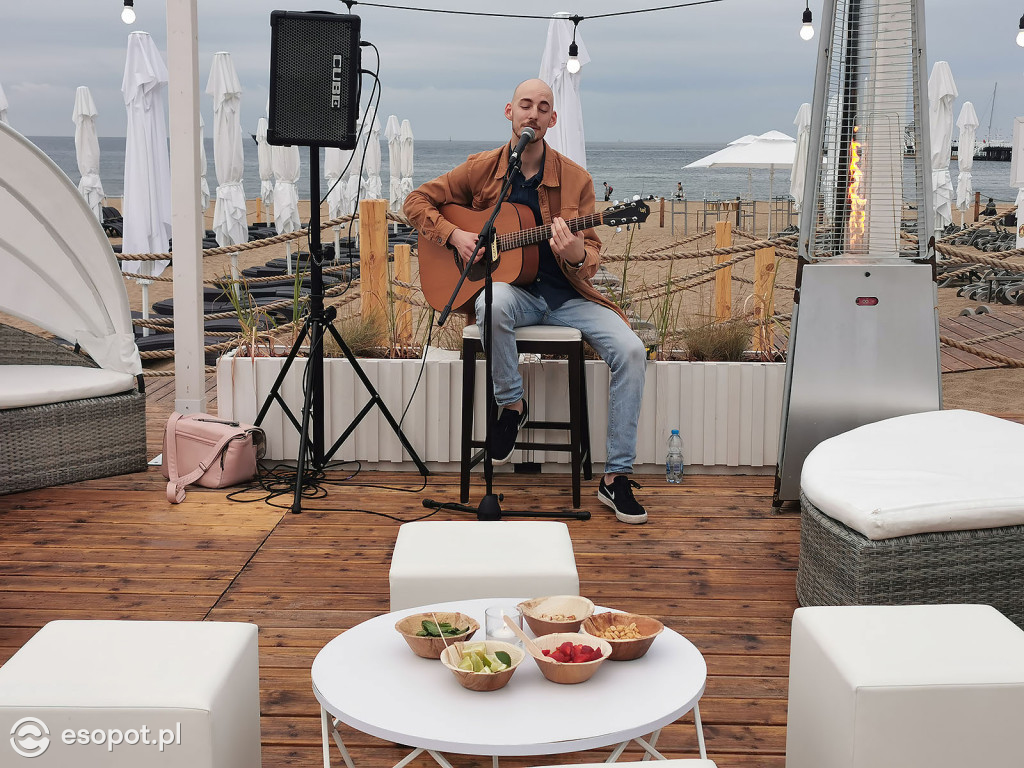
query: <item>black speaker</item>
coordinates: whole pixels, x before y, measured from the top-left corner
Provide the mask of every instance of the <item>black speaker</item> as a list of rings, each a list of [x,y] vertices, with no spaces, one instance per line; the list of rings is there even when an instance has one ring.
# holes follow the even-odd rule
[[[275,11],[271,13],[270,91],[267,142],[273,145],[319,146],[352,149],[356,148],[359,101],[360,40],[360,20],[359,16],[319,12]]]

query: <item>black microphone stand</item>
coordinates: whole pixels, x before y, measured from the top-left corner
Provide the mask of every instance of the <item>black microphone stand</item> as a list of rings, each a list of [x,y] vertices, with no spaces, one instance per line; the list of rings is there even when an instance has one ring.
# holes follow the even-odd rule
[[[470,270],[476,261],[478,254],[482,254],[484,262],[484,331],[482,341],[485,359],[486,390],[488,397],[486,413],[484,466],[485,494],[477,507],[457,503],[441,502],[425,498],[421,504],[428,509],[448,509],[477,515],[478,520],[500,520],[504,516],[563,518],[587,520],[592,516],[588,510],[559,511],[502,510],[500,504],[504,497],[493,492],[493,467],[491,453],[491,442],[492,430],[497,414],[497,405],[494,398],[494,390],[491,341],[493,288],[492,271],[494,258],[490,252],[491,245],[495,237],[494,222],[511,189],[514,174],[521,171],[521,159],[515,152],[510,155],[509,167],[497,203],[487,222],[481,230],[471,259],[466,263],[449,300],[438,319],[438,327],[442,326],[451,314],[456,298]],[[475,365],[475,360],[464,360],[463,365]]]

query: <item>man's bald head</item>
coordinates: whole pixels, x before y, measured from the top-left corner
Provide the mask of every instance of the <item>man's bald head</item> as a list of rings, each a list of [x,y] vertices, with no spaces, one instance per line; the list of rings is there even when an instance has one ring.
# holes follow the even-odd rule
[[[516,86],[512,98],[513,104],[522,93],[529,93],[536,97],[546,97],[545,99],[554,110],[554,103],[553,92],[546,82],[538,78],[532,78],[523,81]]]

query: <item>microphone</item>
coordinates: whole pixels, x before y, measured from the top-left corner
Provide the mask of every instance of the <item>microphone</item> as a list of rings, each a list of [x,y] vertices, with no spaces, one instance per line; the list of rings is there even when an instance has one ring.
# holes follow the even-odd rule
[[[510,167],[514,166],[516,167],[520,166],[521,154],[530,142],[534,140],[536,136],[536,131],[530,127],[524,127],[521,132],[519,140],[512,152],[510,156]]]

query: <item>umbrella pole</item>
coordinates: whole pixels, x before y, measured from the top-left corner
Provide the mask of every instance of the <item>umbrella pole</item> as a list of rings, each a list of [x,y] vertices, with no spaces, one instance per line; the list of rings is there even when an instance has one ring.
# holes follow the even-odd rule
[[[292,263],[292,259],[291,242],[289,241],[285,243],[286,253],[286,271],[288,275],[293,275]]]
[[[230,255],[230,259],[231,267],[230,265],[232,279],[238,283],[240,280],[240,275],[238,267],[238,262],[239,254],[236,252]]]
[[[336,224],[333,228],[334,256],[334,263],[338,264],[340,260],[340,226]]]

